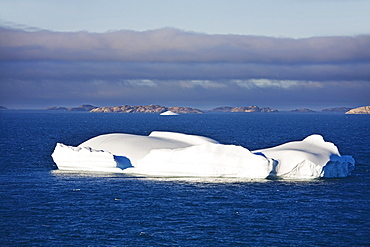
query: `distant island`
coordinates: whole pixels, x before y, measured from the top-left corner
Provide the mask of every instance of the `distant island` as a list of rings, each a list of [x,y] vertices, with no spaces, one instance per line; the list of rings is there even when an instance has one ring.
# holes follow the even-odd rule
[[[76,107],[70,107],[56,106],[47,108],[44,110],[65,111],[83,111],[97,113],[156,113],[160,114],[169,111],[178,114],[196,113],[199,114],[205,113],[201,110],[196,108],[186,107],[169,107],[158,105],[140,105],[136,106],[130,105],[126,105],[106,107],[99,107],[87,104]],[[245,106],[237,107],[225,106],[217,107],[207,111],[208,112],[242,112],[246,113],[261,112],[265,113],[274,112],[278,112],[278,110],[267,107],[260,107],[254,105],[250,106]],[[322,112],[328,113],[333,112],[349,114],[370,114],[370,106],[365,106],[352,109],[354,108],[344,107],[336,107],[332,108],[322,109]],[[307,108],[293,109],[289,112],[302,113],[312,113],[317,112]],[[0,106],[0,110],[9,109],[3,106]]]
[[[4,110],[9,109],[7,107],[1,106],[0,105],[0,110]]]
[[[108,113],[112,112],[121,113],[160,113],[158,114],[168,111],[170,111],[174,113],[195,113],[200,114],[204,112],[200,110],[195,108],[185,107],[168,107],[157,105],[140,106],[122,105],[123,106],[105,107],[99,107],[91,110],[90,112],[99,113]]]
[[[300,108],[302,109],[297,109],[290,111],[293,112],[301,112],[302,113],[315,112],[315,111],[305,108]]]
[[[343,107],[337,107],[333,108],[323,109],[322,112],[340,112],[344,113],[351,110],[353,108]]]
[[[365,107],[360,107],[352,109],[346,112],[346,114],[370,114],[370,106],[363,106]]]
[[[81,106],[69,108],[60,106],[46,108],[45,110],[53,110],[70,111],[90,111],[96,108],[98,108],[98,107],[90,105],[79,105]]]
[[[69,108],[60,106],[51,107],[44,109],[47,110],[74,111],[88,111],[94,113],[156,113],[160,114],[169,111],[177,114],[182,113],[180,114],[195,113],[200,114],[204,113],[202,110],[194,108],[188,107],[169,107],[158,105],[149,105],[145,106],[141,105],[137,106],[130,105],[126,105],[106,107],[98,107],[91,105],[81,105],[81,106]],[[260,108],[258,106],[232,107],[224,106],[211,109],[210,112],[278,112],[278,110],[272,109],[268,107]]]
[[[76,107],[72,108],[68,108],[67,111],[90,111],[94,109],[98,108],[98,107],[90,105],[83,105]]]
[[[47,110],[61,110],[62,111],[63,110],[64,111],[68,109],[65,107],[55,106],[57,107],[51,107],[44,109]]]
[[[278,112],[278,110],[272,109],[271,109],[268,107],[260,108],[257,106],[238,107],[233,107],[223,106],[224,107],[219,107],[211,109],[210,111],[213,112]]]

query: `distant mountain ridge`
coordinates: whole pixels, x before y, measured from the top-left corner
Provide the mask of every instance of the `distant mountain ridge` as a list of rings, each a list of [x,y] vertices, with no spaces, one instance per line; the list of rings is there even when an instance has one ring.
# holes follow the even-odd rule
[[[199,114],[204,112],[200,110],[195,108],[185,107],[168,107],[157,105],[140,106],[122,105],[123,106],[105,107],[99,107],[91,110],[90,112],[101,113],[115,112],[118,113],[164,113],[162,112],[170,111],[174,113],[197,113]]]
[[[158,105],[140,105],[136,106],[130,105],[126,105],[106,107],[99,107],[87,104],[76,107],[71,107],[69,108],[61,106],[49,107],[44,110],[77,111],[84,111],[100,113],[114,112],[121,113],[157,113],[159,114],[168,111],[184,114],[189,113],[205,113],[201,110],[196,108],[186,107],[169,107]],[[207,112],[243,112],[247,113],[252,112],[278,112],[278,110],[267,107],[260,107],[254,105],[250,106],[244,106],[238,107],[224,106],[213,108]],[[351,114],[370,114],[370,106],[365,106],[352,109],[354,108],[342,107],[336,107],[332,108],[322,109],[322,112],[333,112]],[[316,112],[312,110],[305,108],[291,110],[291,112]],[[7,109],[6,107],[0,106],[0,109]]]
[[[98,107],[91,105],[79,105],[81,106],[69,108],[60,106],[46,108],[46,110],[56,110],[73,111],[91,111],[93,109],[98,108]]]
[[[65,110],[63,111],[67,110],[67,107],[55,106],[56,107],[51,107],[44,109],[47,110],[59,110],[57,111],[61,110],[59,111]]]
[[[352,109],[353,108],[343,107],[337,107],[333,108],[323,109],[322,112],[342,112],[344,113]]]
[[[278,110],[272,109],[268,107],[260,108],[257,106],[238,107],[233,107],[223,106],[224,107],[219,107],[211,109],[210,111],[213,112],[278,112]]]
[[[297,109],[290,111],[293,112],[316,112],[310,109],[304,108],[300,108],[302,109]]]

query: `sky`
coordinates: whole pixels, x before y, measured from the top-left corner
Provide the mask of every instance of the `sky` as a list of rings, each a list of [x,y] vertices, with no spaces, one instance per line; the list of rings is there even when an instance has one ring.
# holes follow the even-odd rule
[[[137,105],[157,104],[167,106],[183,106],[196,107],[205,110],[220,106],[247,106],[254,105],[282,110],[301,108],[319,109],[344,106],[353,108],[370,104],[370,0],[264,0],[259,1],[241,0],[196,1],[192,0],[119,0],[81,0],[68,4],[64,1],[20,0],[0,0],[0,105],[10,108],[42,108],[54,106],[77,106],[83,104],[90,104],[98,106]]]

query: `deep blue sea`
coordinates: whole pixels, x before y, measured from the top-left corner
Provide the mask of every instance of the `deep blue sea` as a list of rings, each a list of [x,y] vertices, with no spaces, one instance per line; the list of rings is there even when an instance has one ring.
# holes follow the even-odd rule
[[[354,115],[319,113],[226,113],[186,114],[174,117],[162,116],[155,114],[135,114],[37,111],[6,110],[0,112],[0,246],[228,246],[370,246],[370,115]],[[50,156],[57,142],[75,146],[88,139],[101,134],[118,132],[146,135],[155,130],[172,131],[207,136],[225,144],[241,145],[251,150],[269,147],[295,140],[301,140],[311,134],[322,134],[327,141],[335,143],[342,155],[352,155],[356,161],[356,168],[349,177],[340,179],[296,180],[254,180],[211,178],[137,177],[126,174],[74,172],[58,171]]]

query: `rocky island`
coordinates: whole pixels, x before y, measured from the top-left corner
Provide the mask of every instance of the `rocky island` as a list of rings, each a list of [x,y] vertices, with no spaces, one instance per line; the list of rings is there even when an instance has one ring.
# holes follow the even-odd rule
[[[195,108],[185,107],[168,107],[157,105],[139,106],[121,105],[123,106],[103,107],[99,107],[91,110],[90,112],[99,113],[108,113],[112,112],[121,113],[161,113],[168,111],[170,111],[174,113],[202,113],[204,112],[200,110]]]
[[[90,105],[82,105],[80,106],[71,108],[67,108],[67,111],[90,111],[94,109],[98,108],[98,107]]]
[[[210,111],[213,112],[278,112],[278,110],[271,109],[268,107],[260,108],[257,106],[238,107],[233,107],[223,106],[224,107],[219,107],[211,109]]]
[[[353,108],[343,107],[336,107],[334,108],[322,109],[322,112],[340,112],[344,113],[351,110]]]
[[[370,114],[370,106],[363,106],[365,107],[360,107],[352,109],[346,112],[346,114]]]
[[[69,108],[60,106],[46,108],[45,110],[52,110],[69,111],[91,111],[93,109],[98,108],[98,107],[90,105],[81,105],[77,107],[73,107]]]
[[[310,113],[314,112],[315,112],[315,111],[305,108],[301,108],[303,109],[297,109],[290,111],[293,112],[298,112],[303,113],[312,112]]]
[[[67,109],[67,107],[57,106],[53,107],[49,107],[44,110],[51,110],[66,111]]]

